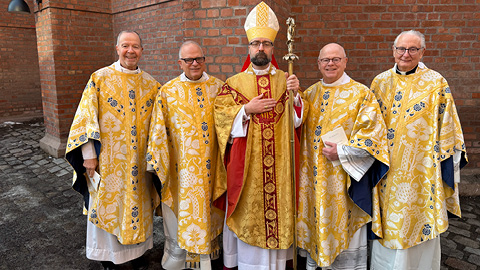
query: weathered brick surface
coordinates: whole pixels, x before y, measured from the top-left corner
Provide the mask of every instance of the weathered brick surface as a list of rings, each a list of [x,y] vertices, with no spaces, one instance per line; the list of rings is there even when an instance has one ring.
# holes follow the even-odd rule
[[[35,19],[34,15],[14,14],[6,12],[10,0],[0,0],[0,5],[2,9],[2,14],[0,18],[0,118],[15,117],[21,115],[42,115],[42,108],[39,75],[38,56],[36,48],[35,23]],[[33,2],[31,2],[29,7],[33,10]]]
[[[479,145],[473,145],[480,140],[480,119],[477,113],[480,103],[480,67],[479,32],[480,6],[473,1],[462,1],[448,0],[424,2],[419,0],[403,1],[378,0],[353,1],[352,5],[343,0],[311,1],[292,1],[292,14],[296,18],[298,31],[297,52],[301,59],[297,74],[306,76],[300,76],[302,86],[308,86],[319,80],[321,76],[317,70],[316,58],[321,47],[330,42],[338,42],[346,48],[349,59],[347,71],[351,77],[369,86],[375,75],[393,66],[394,61],[391,48],[395,37],[402,31],[414,28],[426,34],[427,49],[423,60],[427,66],[443,74],[449,83],[456,101],[459,114],[464,131],[470,163],[466,169],[480,168],[480,152]],[[321,19],[314,19],[320,15]]]
[[[91,73],[95,70],[111,63],[114,55],[114,42],[111,15],[105,11],[105,1],[99,1],[95,8],[87,8],[88,5],[95,5],[91,2],[79,1],[75,5],[65,1],[49,1],[41,4],[36,13],[37,37],[40,71],[40,80],[42,87],[42,92],[46,132],[62,140],[66,139],[81,94]]]
[[[181,73],[177,63],[179,46],[184,40],[193,39],[202,45],[207,56],[208,72],[222,80],[240,71],[247,52],[247,41],[243,27],[246,15],[260,0],[232,0],[208,1],[192,0],[88,1],[46,0],[35,10],[40,76],[47,133],[65,139],[78,100],[89,75],[95,70],[116,60],[113,44],[117,33],[125,29],[137,29],[144,41],[144,57],[139,65],[163,84]],[[422,0],[265,0],[277,14],[281,27],[275,42],[275,56],[283,70],[288,66],[281,59],[286,52],[286,20],[290,15],[297,20],[295,51],[300,58],[295,64],[295,73],[300,78],[302,87],[306,88],[321,78],[316,62],[320,48],[330,42],[338,42],[346,48],[349,59],[347,70],[350,76],[368,86],[376,75],[393,66],[392,47],[395,36],[403,30],[414,28],[423,32],[426,36],[427,49],[423,60],[427,65],[443,74],[450,84],[464,130],[470,163],[466,169],[480,171],[480,125],[478,110],[480,102],[480,6],[475,1],[441,0],[426,1]],[[11,15],[6,13],[0,19],[0,34],[16,44],[1,43],[0,59],[11,59],[13,52],[31,60],[20,60],[24,63],[35,63],[34,56],[23,55],[16,50],[22,42],[35,43],[32,16]],[[0,96],[0,117],[6,114],[3,110],[8,107],[20,110],[40,110],[40,105],[27,104],[23,94],[14,94]],[[2,72],[0,86],[2,94],[15,82],[28,83],[8,64],[8,72]],[[38,71],[33,70],[28,77],[30,87],[21,87],[25,93],[31,93],[32,101],[36,93],[38,101]],[[17,34],[11,27],[18,24],[26,28],[23,34]],[[6,6],[9,1],[0,0]]]

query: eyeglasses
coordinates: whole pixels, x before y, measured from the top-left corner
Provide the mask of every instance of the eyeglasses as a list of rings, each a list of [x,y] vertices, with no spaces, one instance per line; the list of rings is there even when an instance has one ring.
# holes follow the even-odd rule
[[[249,43],[249,46],[251,46],[255,48],[257,48],[261,46],[259,45],[263,45],[264,48],[269,48],[273,47],[273,43],[269,41],[261,41],[263,42],[257,41],[253,41]]]
[[[337,57],[333,57],[335,58],[326,58],[318,59],[318,62],[323,64],[327,64],[331,61],[335,64],[341,63],[339,62],[344,58]]]
[[[414,55],[418,53],[419,49],[420,50],[424,48],[410,47],[412,48],[399,47],[395,47],[395,50],[397,54],[402,55],[407,51],[408,51],[410,55]]]
[[[195,60],[198,64],[200,64],[205,62],[205,57],[198,57],[194,58],[181,58],[185,63],[190,65],[191,63],[192,65]]]

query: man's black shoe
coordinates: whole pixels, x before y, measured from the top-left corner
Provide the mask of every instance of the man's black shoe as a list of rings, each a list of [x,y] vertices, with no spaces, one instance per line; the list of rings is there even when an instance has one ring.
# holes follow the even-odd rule
[[[104,268],[104,270],[117,270],[120,268],[112,262],[110,261],[102,261],[101,263]]]
[[[149,262],[142,254],[142,256],[131,261],[133,269],[136,270],[147,270],[148,268]]]

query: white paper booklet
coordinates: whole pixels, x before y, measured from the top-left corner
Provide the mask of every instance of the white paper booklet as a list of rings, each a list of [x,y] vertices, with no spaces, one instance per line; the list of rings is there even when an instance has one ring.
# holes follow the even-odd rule
[[[95,171],[94,175],[91,179],[85,172],[85,176],[88,178],[91,185],[91,187],[93,187],[96,192],[98,189],[99,184],[100,182],[100,178],[101,178],[99,174]]]
[[[325,144],[325,141],[329,142],[343,145],[348,144],[348,140],[344,131],[343,127],[339,127],[321,136],[321,138],[323,142],[325,147],[330,147]],[[333,165],[334,166],[338,166],[341,164],[340,160],[334,160],[336,161],[332,161]]]

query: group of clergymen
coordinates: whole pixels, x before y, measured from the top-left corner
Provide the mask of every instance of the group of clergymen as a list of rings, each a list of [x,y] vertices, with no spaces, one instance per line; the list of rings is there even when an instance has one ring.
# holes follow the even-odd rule
[[[137,66],[143,50],[140,36],[134,30],[119,33],[116,48],[118,61],[93,73],[83,93],[68,138],[66,158],[75,170],[73,187],[84,196],[87,221],[86,257],[100,262],[105,269],[118,269],[119,265],[130,261],[134,269],[146,269],[148,262],[142,255],[153,246],[153,215],[162,215],[165,239],[162,267],[166,269],[211,269],[211,261],[223,256],[224,269],[285,269],[289,264],[297,250],[306,260],[306,269],[367,269],[367,257],[370,256],[370,269],[440,269],[440,234],[448,229],[448,214],[460,216],[458,189],[459,171],[466,163],[465,145],[459,120],[448,82],[438,73],[428,68],[420,61],[426,49],[424,35],[414,30],[399,33],[392,47],[395,66],[375,77],[370,88],[353,80],[344,72],[348,59],[343,47],[333,42],[320,49],[318,64],[323,79],[301,92],[297,76],[279,70],[273,56],[274,42],[279,26],[276,16],[262,1],[248,15],[245,23],[249,56],[242,72],[222,81],[206,73],[205,55],[200,45],[192,41],[183,42],[179,50],[179,64],[184,73],[162,86]],[[367,239],[371,239],[371,254],[367,254]],[[296,186],[291,185],[295,173]]]

